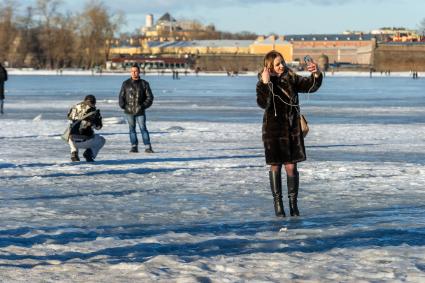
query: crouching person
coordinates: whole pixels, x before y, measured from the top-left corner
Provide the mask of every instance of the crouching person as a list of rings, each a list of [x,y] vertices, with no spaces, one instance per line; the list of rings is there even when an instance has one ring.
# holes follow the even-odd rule
[[[102,129],[102,117],[98,109],[96,109],[96,98],[92,95],[87,95],[83,101],[75,105],[69,110],[68,119],[72,121],[70,135],[68,142],[71,152],[71,161],[75,162],[80,161],[79,156],[79,149],[85,149],[83,156],[87,162],[93,162],[101,148],[105,145],[105,139],[104,137],[94,133],[93,128],[97,130]]]

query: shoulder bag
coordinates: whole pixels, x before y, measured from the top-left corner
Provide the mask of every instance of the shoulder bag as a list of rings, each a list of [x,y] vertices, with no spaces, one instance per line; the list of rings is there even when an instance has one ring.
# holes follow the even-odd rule
[[[79,119],[69,124],[68,125],[66,129],[62,135],[61,134],[61,139],[62,139],[66,142],[68,142],[70,137],[72,128],[78,124],[83,120],[97,112],[95,111],[93,111],[86,114]]]

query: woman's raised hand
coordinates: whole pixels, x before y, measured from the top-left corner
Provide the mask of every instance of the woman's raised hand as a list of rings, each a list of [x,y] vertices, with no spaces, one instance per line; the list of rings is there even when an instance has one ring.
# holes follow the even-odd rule
[[[263,71],[261,75],[261,79],[264,84],[268,84],[270,80],[270,73],[267,67],[264,67]]]
[[[319,67],[318,69],[317,63],[313,62],[311,62],[307,64],[307,70],[312,73],[315,74],[319,72]]]

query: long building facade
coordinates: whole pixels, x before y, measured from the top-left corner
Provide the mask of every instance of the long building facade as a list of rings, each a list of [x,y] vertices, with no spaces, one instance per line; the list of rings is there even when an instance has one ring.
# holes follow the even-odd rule
[[[303,57],[309,55],[323,66],[333,65],[334,66],[347,65],[359,68],[373,69],[376,60],[382,65],[383,52],[377,52],[378,45],[391,41],[395,42],[414,41],[420,45],[422,38],[411,31],[403,29],[381,29],[370,33],[350,32],[339,34],[292,34],[281,36],[274,35],[268,36],[260,36],[255,40],[190,40],[201,36],[197,33],[202,32],[209,33],[210,39],[215,30],[200,26],[193,30],[193,22],[185,23],[176,20],[167,12],[154,23],[152,14],[147,16],[145,26],[142,30],[142,36],[138,39],[131,40],[125,44],[117,42],[111,49],[111,54],[115,61],[115,66],[119,67],[119,62],[128,62],[128,58],[144,58],[148,57],[161,58],[175,58],[174,65],[182,65],[180,58],[192,59],[186,64],[192,68],[211,69],[221,70],[230,68],[237,69],[253,69],[256,63],[261,64],[261,57],[271,50],[278,50],[284,57],[285,61],[293,66],[303,66]],[[167,66],[170,59],[166,59],[163,63],[154,64],[154,66]],[[405,49],[416,51],[418,48],[409,47]],[[240,64],[234,64],[233,60],[241,60]],[[396,47],[387,48],[387,50],[398,50]],[[416,65],[416,61],[410,65]]]
[[[367,65],[371,64],[373,50],[376,45],[376,38],[371,34],[314,34],[310,35],[286,35],[284,38],[292,44],[293,54],[293,60],[297,61],[301,61],[304,56],[308,54],[318,61],[319,56],[326,55],[330,63],[345,63]]]
[[[331,35],[296,35],[260,37],[253,41],[249,40],[204,40],[182,41],[154,41],[140,40],[138,46],[116,46],[111,48],[111,54],[113,58],[126,56],[157,56],[182,58],[196,56],[221,56],[237,55],[244,56],[244,60],[250,56],[260,57],[272,50],[276,50],[282,53],[287,63],[302,63],[302,59],[305,55],[309,55],[319,62],[321,57],[327,56],[329,63],[342,63],[368,65],[372,64],[373,51],[376,45],[376,40],[371,34],[363,35],[352,35],[335,34]]]

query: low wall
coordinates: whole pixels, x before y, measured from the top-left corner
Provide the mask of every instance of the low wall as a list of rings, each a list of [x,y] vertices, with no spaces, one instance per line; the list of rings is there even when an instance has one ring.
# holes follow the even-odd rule
[[[195,69],[198,68],[202,71],[225,71],[234,72],[253,71],[257,71],[261,68],[264,55],[253,55],[231,54],[223,54],[217,55],[213,54],[209,55],[207,54],[198,56],[195,63]]]
[[[366,65],[371,65],[377,71],[384,71],[388,70],[393,71],[425,71],[425,43],[406,43],[402,44],[379,44],[375,49],[368,47],[367,49],[363,48],[357,50],[357,55],[358,59],[355,63]],[[263,55],[229,54],[202,54],[197,57],[193,68],[198,68],[202,71],[227,71],[231,72],[258,71],[262,65]],[[322,54],[326,54],[325,49]]]
[[[384,71],[388,70],[393,71],[425,71],[425,43],[423,44],[405,44],[401,45],[389,44],[379,44],[375,50],[374,55],[373,65],[376,71]]]

